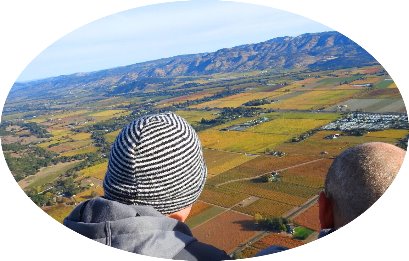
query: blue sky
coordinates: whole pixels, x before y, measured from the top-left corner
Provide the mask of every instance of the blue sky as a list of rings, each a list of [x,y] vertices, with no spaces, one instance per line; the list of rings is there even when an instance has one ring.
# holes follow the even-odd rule
[[[28,65],[19,77],[17,81],[24,81],[80,72],[86,72],[109,68],[178,55],[215,51],[222,48],[231,47],[243,44],[255,43],[281,36],[294,36],[308,32],[330,31],[331,29],[321,24],[294,14],[271,8],[253,5],[230,2],[221,2],[213,0],[197,0],[186,2],[178,2],[155,5],[130,10],[103,18],[80,28],[62,38],[43,51]]]

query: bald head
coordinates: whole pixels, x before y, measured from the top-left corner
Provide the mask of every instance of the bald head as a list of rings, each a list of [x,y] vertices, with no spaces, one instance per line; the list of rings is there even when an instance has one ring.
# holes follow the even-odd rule
[[[332,203],[334,223],[335,228],[345,225],[357,217],[365,211],[378,199],[379,199],[389,186],[398,172],[403,162],[405,151],[393,145],[384,143],[374,142],[360,145],[346,150],[337,157],[332,164],[327,175],[325,183],[325,193]]]

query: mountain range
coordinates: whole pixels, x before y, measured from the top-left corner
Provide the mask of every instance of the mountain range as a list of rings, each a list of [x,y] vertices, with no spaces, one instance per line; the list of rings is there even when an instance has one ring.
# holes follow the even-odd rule
[[[221,49],[215,52],[182,55],[150,61],[119,67],[92,72],[65,75],[28,82],[16,82],[9,94],[9,99],[27,97],[48,95],[57,91],[75,91],[79,88],[89,90],[111,90],[129,83],[148,78],[155,79],[183,76],[199,76],[220,73],[246,72],[257,70],[267,70],[271,69],[278,70],[294,69],[307,70],[328,70],[376,64],[377,62],[368,52],[347,37],[334,31],[315,33],[308,33],[293,37],[280,37],[254,44],[247,44],[234,47]]]

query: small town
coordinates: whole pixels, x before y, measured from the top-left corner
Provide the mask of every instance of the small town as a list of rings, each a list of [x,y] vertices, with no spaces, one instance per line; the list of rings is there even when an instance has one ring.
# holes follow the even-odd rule
[[[334,130],[347,131],[361,129],[374,131],[374,130],[397,129],[409,129],[408,117],[407,114],[389,113],[391,114],[367,113],[356,112],[348,114],[344,117],[321,127],[322,130]]]

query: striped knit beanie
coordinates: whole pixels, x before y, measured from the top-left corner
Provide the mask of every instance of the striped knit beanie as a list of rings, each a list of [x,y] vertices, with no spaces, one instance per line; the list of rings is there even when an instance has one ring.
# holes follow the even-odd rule
[[[105,197],[128,205],[150,205],[163,214],[168,214],[176,212],[187,207],[196,201],[203,189],[207,174],[207,169],[205,164],[199,139],[193,128],[183,119],[171,112],[145,116],[135,120],[123,129],[112,146],[109,160],[108,169],[103,182]]]

